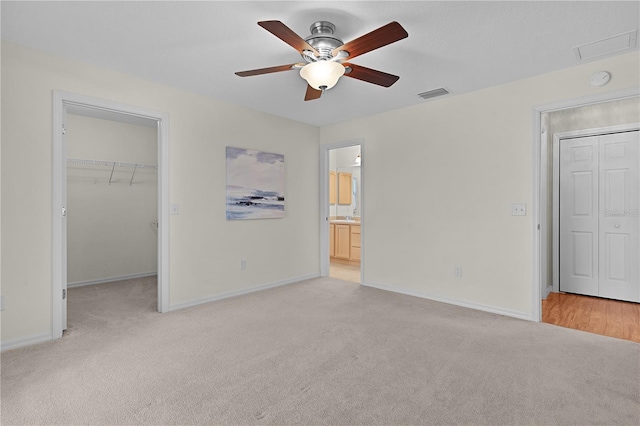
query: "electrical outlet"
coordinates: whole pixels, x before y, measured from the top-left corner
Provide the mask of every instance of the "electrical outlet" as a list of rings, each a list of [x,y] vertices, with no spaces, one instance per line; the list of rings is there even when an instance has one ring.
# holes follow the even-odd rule
[[[526,204],[512,204],[512,216],[526,216]]]
[[[458,265],[455,265],[454,268],[454,277],[462,277],[462,267]]]
[[[240,262],[240,270],[246,270],[246,260],[242,259]]]

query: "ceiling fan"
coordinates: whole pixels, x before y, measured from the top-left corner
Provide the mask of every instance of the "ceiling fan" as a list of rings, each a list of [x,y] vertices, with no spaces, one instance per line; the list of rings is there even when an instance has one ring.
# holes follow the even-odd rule
[[[234,73],[241,77],[245,77],[291,70],[299,70],[301,77],[307,81],[307,89],[304,100],[308,101],[320,98],[323,92],[334,86],[342,75],[385,87],[391,87],[400,77],[347,62],[358,56],[408,37],[408,34],[400,24],[394,21],[347,43],[334,36],[335,25],[327,21],[318,21],[311,25],[310,29],[311,35],[304,39],[299,36],[284,24],[276,20],[258,22],[259,25],[297,50],[301,55],[305,62],[238,72]]]

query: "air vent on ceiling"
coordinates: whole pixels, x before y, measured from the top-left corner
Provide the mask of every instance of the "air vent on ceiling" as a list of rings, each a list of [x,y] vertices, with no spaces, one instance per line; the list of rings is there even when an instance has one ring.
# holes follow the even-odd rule
[[[417,95],[423,99],[428,99],[436,97],[445,95],[450,93],[447,89],[443,88],[440,88],[420,93]]]
[[[614,36],[603,39],[597,41],[574,47],[574,52],[579,60],[585,60],[630,49],[635,48],[637,36],[637,29]]]

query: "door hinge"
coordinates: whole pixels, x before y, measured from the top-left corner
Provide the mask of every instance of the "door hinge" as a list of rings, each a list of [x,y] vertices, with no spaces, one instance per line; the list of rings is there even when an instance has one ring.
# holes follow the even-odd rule
[[[65,289],[63,289],[62,292],[62,298],[63,300],[66,299],[67,294],[67,290]]]
[[[61,130],[63,135],[67,134],[66,133],[66,125],[64,124],[63,123],[62,128]]]
[[[542,229],[540,228],[540,224],[538,224],[537,227],[538,230]]]
[[[65,217],[66,217],[67,212],[65,207],[62,207],[62,216]]]

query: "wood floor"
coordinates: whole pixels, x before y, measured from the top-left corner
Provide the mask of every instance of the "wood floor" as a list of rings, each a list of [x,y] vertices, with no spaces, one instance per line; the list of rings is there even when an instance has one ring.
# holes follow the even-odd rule
[[[550,293],[546,300],[542,301],[542,322],[549,323],[565,327],[632,341],[640,343],[640,304],[565,293]]]

